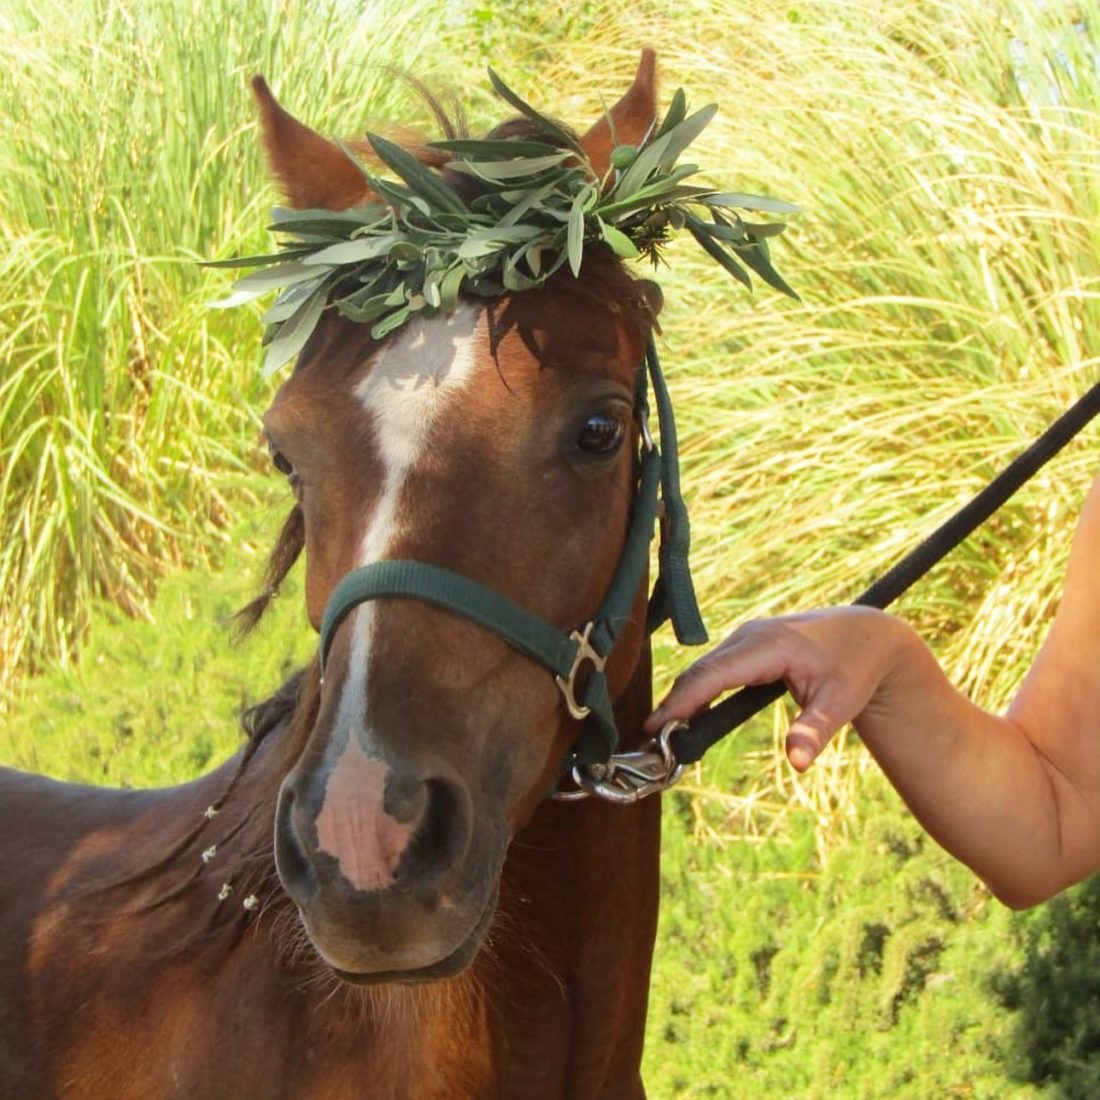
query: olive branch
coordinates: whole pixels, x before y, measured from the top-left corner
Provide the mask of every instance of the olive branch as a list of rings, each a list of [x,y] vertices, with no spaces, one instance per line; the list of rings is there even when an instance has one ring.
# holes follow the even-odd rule
[[[439,175],[400,146],[374,133],[366,136],[374,152],[398,180],[376,176],[345,148],[378,200],[343,211],[274,209],[271,230],[284,238],[277,253],[210,262],[207,267],[261,267],[235,282],[232,293],[214,306],[235,307],[277,289],[282,291],[264,315],[265,377],[298,354],[327,307],[354,321],[370,324],[372,338],[382,339],[415,315],[454,311],[461,293],[491,298],[540,286],[565,264],[578,275],[587,241],[601,241],[624,260],[647,256],[656,263],[660,247],[673,231],[685,230],[730,274],[751,289],[750,270],[780,292],[798,297],[771,265],[767,240],[785,230],[783,222],[749,222],[738,211],[784,215],[799,211],[793,204],[753,194],[720,191],[684,182],[700,170],[677,161],[715,115],[715,104],[688,115],[684,91],[675,92],[666,116],[639,147],[619,146],[613,150],[607,179],[598,179],[575,138],[516,95],[490,68],[489,77],[497,94],[536,125],[548,140],[448,140],[431,144],[453,157],[444,167],[478,179],[481,193],[468,202]]]

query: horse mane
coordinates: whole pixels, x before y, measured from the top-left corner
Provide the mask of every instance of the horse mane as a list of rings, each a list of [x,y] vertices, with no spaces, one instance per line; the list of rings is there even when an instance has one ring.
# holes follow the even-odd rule
[[[273,599],[277,596],[283,582],[304,548],[305,542],[304,516],[300,506],[295,504],[288,515],[266,563],[262,588],[259,594],[232,616],[238,637],[245,637],[254,630]],[[250,716],[267,704],[259,704],[242,715],[242,724],[251,738]],[[282,687],[272,699],[279,697]]]

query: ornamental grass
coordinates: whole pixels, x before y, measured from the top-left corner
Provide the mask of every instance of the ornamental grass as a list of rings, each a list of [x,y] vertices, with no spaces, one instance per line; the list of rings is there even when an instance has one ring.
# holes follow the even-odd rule
[[[538,109],[583,127],[630,79],[641,43],[658,47],[665,100],[682,85],[694,106],[716,101],[720,111],[691,147],[705,185],[781,196],[803,207],[776,248],[776,263],[803,300],[796,304],[760,283],[750,297],[687,240],[665,249],[663,346],[681,429],[701,604],[715,637],[746,617],[847,600],[983,484],[1094,379],[1100,336],[1100,130],[1096,4],[986,0],[762,2],[740,10],[714,0],[516,4],[500,10],[468,3],[257,9],[159,0],[154,4],[10,5],[3,19],[0,100],[10,121],[0,162],[0,228],[9,245],[0,264],[0,653],[3,683],[74,653],[92,604],[104,599],[140,616],[158,577],[182,563],[218,566],[232,518],[279,499],[257,476],[256,417],[271,389],[259,376],[260,310],[216,312],[206,304],[225,291],[224,273],[199,271],[196,261],[265,251],[270,203],[246,79],[263,71],[288,107],[324,132],[353,138],[386,122],[423,123],[425,111],[387,66],[398,66],[465,102],[474,134],[501,118],[484,67],[488,63]],[[1074,515],[1095,466],[1086,437],[914,590],[900,609],[927,635],[957,681],[988,705],[1003,704],[1035,648],[1055,602]],[[695,781],[726,790],[735,775],[777,795],[756,805],[815,804],[840,828],[854,810],[844,768],[865,766],[853,751],[797,779],[772,762],[786,712],[781,708],[719,750]],[[692,655],[660,638],[657,647],[662,684]],[[749,778],[746,750],[762,753]]]

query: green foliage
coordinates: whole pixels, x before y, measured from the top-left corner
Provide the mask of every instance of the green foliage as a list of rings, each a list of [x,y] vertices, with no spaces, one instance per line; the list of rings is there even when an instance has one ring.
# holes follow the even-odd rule
[[[1005,1008],[1014,1014],[1013,1034],[1015,1056],[1011,1067],[1017,1076],[1037,1084],[1052,1083],[1058,1096],[1070,1100],[1086,1100],[1100,1094],[1100,1021],[1091,1009],[1100,996],[1100,880],[1093,879],[1053,901],[1020,923],[1015,936],[1026,955],[1022,967],[994,975],[993,986]]]
[[[646,1055],[646,1080],[654,1097],[778,1095],[810,1100],[949,1097],[1022,1098],[1039,1094],[1017,1069],[1023,1020],[998,991],[999,983],[1018,980],[1031,964],[1016,929],[1025,920],[1001,908],[958,866],[928,840],[880,780],[864,783],[861,817],[849,842],[820,865],[815,856],[813,815],[799,814],[782,837],[744,837],[703,844],[689,797],[675,794],[666,803],[662,913]]]
[[[267,548],[274,539],[284,505],[270,503],[231,530],[231,550],[218,574],[202,569],[171,574],[162,581],[145,617],[130,618],[105,601],[94,605],[87,637],[77,661],[24,682],[8,715],[0,717],[0,762],[69,780],[128,787],[169,785],[200,774],[221,762],[240,746],[239,713],[267,696],[312,655],[316,638],[303,619],[301,586],[292,575],[255,635],[237,641],[231,625],[231,614],[253,595]]]
[[[157,576],[182,561],[221,560],[228,516],[249,498],[243,482],[266,390],[252,368],[260,333],[253,316],[210,312],[211,287],[195,263],[216,248],[255,250],[268,197],[247,88],[248,76],[265,71],[322,126],[340,111],[347,126],[362,124],[364,108],[393,119],[409,109],[409,97],[379,63],[390,62],[430,77],[441,10],[427,1],[383,6],[364,17],[347,5],[188,4],[180,0],[90,0],[77,4],[16,0],[0,13],[0,107],[6,122],[0,161],[0,409],[0,693],[18,671],[71,653],[93,600],[108,599],[132,614],[141,612]],[[368,48],[372,64],[354,63]]]

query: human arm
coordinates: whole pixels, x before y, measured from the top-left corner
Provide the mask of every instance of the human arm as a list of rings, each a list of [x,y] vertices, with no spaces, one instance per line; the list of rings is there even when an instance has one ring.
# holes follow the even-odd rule
[[[1046,641],[1005,716],[992,715],[970,702],[950,684],[930,651],[901,619],[866,608],[840,608],[746,624],[680,678],[651,722],[651,729],[671,718],[689,716],[725,689],[783,679],[802,708],[788,735],[787,751],[793,765],[803,771],[837,729],[850,720],[918,819],[945,848],[972,867],[1008,905],[1033,905],[1100,867],[1100,579],[1100,478],[1088,494],[1071,551],[1063,598]]]

